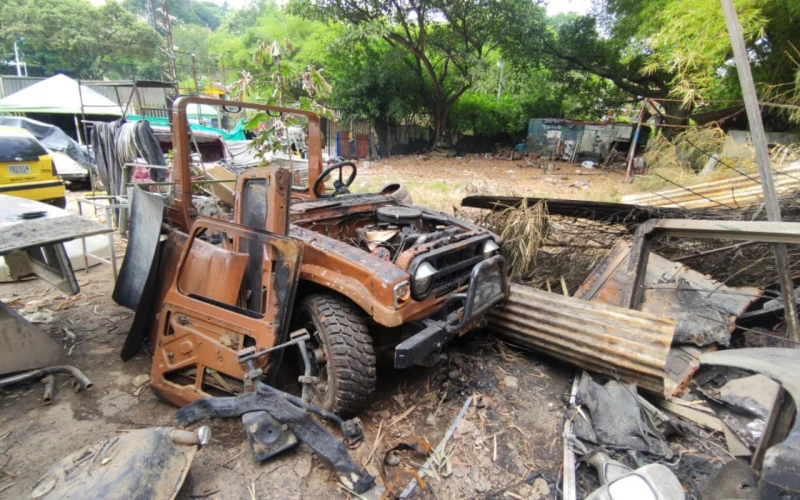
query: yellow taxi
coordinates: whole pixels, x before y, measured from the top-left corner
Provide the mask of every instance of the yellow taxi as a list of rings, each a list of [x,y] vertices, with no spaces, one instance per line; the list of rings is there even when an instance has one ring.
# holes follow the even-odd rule
[[[24,129],[15,127],[0,126],[0,193],[49,203],[62,208],[66,206],[65,185],[59,178],[52,157],[31,133]]]

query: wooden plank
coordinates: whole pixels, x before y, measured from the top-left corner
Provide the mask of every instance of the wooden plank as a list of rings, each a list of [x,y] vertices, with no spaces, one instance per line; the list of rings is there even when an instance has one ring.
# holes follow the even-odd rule
[[[234,204],[235,185],[237,176],[220,165],[216,164],[206,169],[206,172],[208,176],[215,180],[230,180],[230,183],[212,184],[207,187],[212,193],[216,197],[229,205],[233,206]]]

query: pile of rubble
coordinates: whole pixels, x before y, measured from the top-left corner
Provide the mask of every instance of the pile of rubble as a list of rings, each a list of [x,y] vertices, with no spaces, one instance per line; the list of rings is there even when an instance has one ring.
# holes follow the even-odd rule
[[[611,236],[614,243],[599,244],[589,231],[581,248],[547,248],[554,239],[538,232],[540,261],[547,260],[549,251],[576,261],[588,255],[594,264],[590,272],[573,267],[569,281],[557,275],[546,278],[547,292],[529,285],[542,283],[542,276],[527,275],[521,284],[512,284],[509,301],[489,314],[489,329],[501,339],[563,361],[583,370],[576,375],[564,430],[564,461],[563,498],[614,498],[613,489],[636,488],[636,482],[644,477],[658,498],[683,498],[684,489],[705,498],[772,498],[800,493],[796,471],[800,464],[800,452],[792,444],[798,435],[793,427],[793,378],[789,375],[800,356],[777,284],[762,286],[734,286],[712,279],[715,269],[703,264],[702,274],[682,263],[698,254],[668,259],[657,253],[662,247],[675,253],[677,239],[715,240],[716,245],[700,256],[738,252],[745,244],[800,243],[798,224],[713,219],[730,215],[705,212],[701,221],[684,209],[657,209],[619,204],[474,196],[464,199],[464,207],[493,208],[498,226],[534,206],[550,213],[549,230],[592,224],[595,231]],[[727,465],[698,473],[696,460],[687,457],[704,452]],[[579,467],[575,476],[575,461],[593,466],[596,472]],[[550,288],[550,281],[562,284],[560,293]],[[562,268],[545,266],[531,274]]]

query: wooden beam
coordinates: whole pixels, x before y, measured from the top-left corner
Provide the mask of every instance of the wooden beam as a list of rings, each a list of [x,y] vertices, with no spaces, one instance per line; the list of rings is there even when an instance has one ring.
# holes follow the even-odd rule
[[[777,195],[773,181],[768,147],[749,59],[737,14],[732,0],[721,0],[744,98],[747,114],[764,196],[765,207],[769,221],[781,222],[781,215]],[[774,251],[785,311],[788,332],[792,340],[800,343],[800,323],[798,323],[797,308],[786,246],[782,244],[774,244]]]

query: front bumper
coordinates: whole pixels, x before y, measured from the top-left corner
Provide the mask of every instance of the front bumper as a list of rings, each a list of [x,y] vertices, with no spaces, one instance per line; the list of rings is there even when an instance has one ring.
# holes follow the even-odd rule
[[[424,326],[422,330],[403,341],[395,349],[394,368],[406,368],[418,363],[431,353],[440,348],[448,341],[470,327],[486,313],[491,307],[507,298],[509,286],[506,274],[505,260],[501,256],[497,255],[480,262],[472,269],[468,286],[466,291],[448,295],[441,312],[443,319],[426,319],[422,321]],[[460,303],[460,308],[450,311],[453,306]]]
[[[47,181],[23,183],[7,184],[0,185],[0,194],[6,194],[33,200],[40,201],[60,198],[65,196],[65,186],[63,182],[59,180]]]

